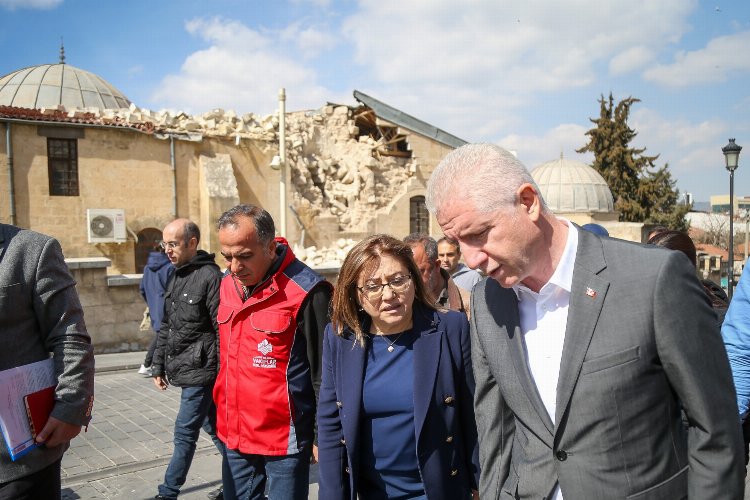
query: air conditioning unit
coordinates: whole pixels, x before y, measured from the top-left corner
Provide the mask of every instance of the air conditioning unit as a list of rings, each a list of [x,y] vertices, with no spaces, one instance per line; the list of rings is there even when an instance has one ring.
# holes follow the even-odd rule
[[[87,231],[89,243],[122,243],[127,241],[126,225],[124,209],[87,209]]]

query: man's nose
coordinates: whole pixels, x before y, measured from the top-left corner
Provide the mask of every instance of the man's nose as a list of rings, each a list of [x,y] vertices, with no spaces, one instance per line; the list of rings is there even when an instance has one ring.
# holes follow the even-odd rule
[[[462,249],[463,257],[465,262],[467,266],[473,269],[479,268],[481,264],[485,261],[487,257],[485,253],[479,249],[472,248]]]

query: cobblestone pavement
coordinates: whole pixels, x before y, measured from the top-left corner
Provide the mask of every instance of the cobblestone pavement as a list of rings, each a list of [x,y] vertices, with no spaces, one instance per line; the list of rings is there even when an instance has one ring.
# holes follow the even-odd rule
[[[151,499],[157,494],[157,486],[162,481],[172,450],[173,425],[179,404],[179,388],[170,388],[166,391],[158,391],[151,380],[135,373],[145,353],[124,353],[97,356],[97,372],[95,378],[95,402],[93,418],[87,432],[74,439],[62,462],[62,500],[126,499],[130,500]],[[205,499],[208,492],[219,486],[221,479],[221,459],[209,437],[202,432],[188,477],[180,495],[181,499]],[[317,500],[317,467],[313,466],[311,471],[310,500]],[[745,500],[750,500],[750,477],[746,482]]]
[[[172,440],[174,420],[179,406],[180,389],[171,387],[166,391],[157,391],[151,379],[137,374],[138,363],[127,363],[128,358],[143,360],[143,353],[128,353],[119,358],[115,355],[97,356],[97,372],[95,376],[95,401],[93,417],[87,431],[73,440],[62,461],[62,500],[83,499],[152,499],[157,493],[157,487],[162,481],[173,447]],[[209,437],[202,431],[194,459],[180,497],[186,499],[205,499],[208,492],[218,487],[221,481],[221,458]],[[310,499],[317,499],[317,484],[311,484]],[[317,481],[317,468],[311,472],[311,482]]]
[[[63,499],[106,498],[153,498],[161,481],[173,448],[172,442],[173,426],[179,404],[180,389],[170,387],[166,392],[155,389],[152,379],[138,375],[134,370],[126,371],[97,373],[95,377],[95,404],[93,418],[86,432],[74,439],[62,462]],[[190,471],[183,498],[205,498],[205,493],[220,482],[221,460],[211,440],[202,431],[193,466]]]

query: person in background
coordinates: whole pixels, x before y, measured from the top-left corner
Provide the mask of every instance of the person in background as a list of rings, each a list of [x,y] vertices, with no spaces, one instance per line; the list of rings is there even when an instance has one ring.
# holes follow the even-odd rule
[[[174,267],[165,253],[161,246],[157,246],[153,251],[149,253],[147,263],[143,270],[143,274],[139,288],[141,295],[147,303],[151,327],[155,334],[146,355],[138,373],[149,377],[153,376],[151,367],[164,312],[164,295],[168,281],[174,272]]]
[[[609,237],[609,233],[606,228],[598,224],[594,223],[589,223],[582,226],[582,230],[583,229],[588,231],[599,236]]]
[[[665,248],[682,252],[689,260],[695,268],[697,259],[697,253],[694,243],[688,234],[680,231],[669,230],[665,230],[657,233],[649,239],[648,243]],[[701,282],[715,312],[717,316],[717,320],[719,327],[721,327],[729,304],[728,296],[719,285],[708,279],[701,279]]]
[[[432,173],[427,185],[426,205],[447,236],[459,242],[467,265],[482,270],[488,277],[474,287],[471,312],[472,360],[476,381],[475,404],[481,459],[480,494],[482,498],[537,498],[579,500],[620,498],[691,499],[743,499],[744,487],[740,431],[729,363],[713,314],[693,266],[682,255],[613,238],[599,237],[554,214],[548,209],[531,174],[513,154],[493,144],[470,144],[448,153]],[[689,427],[685,429],[680,410],[685,410]]]
[[[329,320],[328,311],[333,287],[320,275],[297,259],[285,238],[274,238],[275,226],[270,214],[260,207],[241,204],[223,213],[217,223],[221,251],[229,270],[222,281],[218,318],[221,356],[220,371],[214,394],[218,410],[218,434],[228,447],[222,466],[225,499],[262,500],[267,483],[269,499],[303,500],[308,498],[310,463],[318,458],[315,440],[315,411],[317,390],[320,384],[322,333]]]
[[[62,250],[57,240],[39,233],[0,223],[0,337],[3,347],[0,351],[0,371],[48,359],[52,352],[56,381],[54,406],[47,422],[35,438],[39,446],[12,462],[6,443],[0,444],[0,499],[61,499],[61,460],[71,441],[90,420],[94,395],[94,359],[92,343],[84,321],[83,312],[73,279],[64,260]]]
[[[464,264],[460,262],[461,256],[460,247],[457,242],[445,237],[441,237],[437,242],[438,256],[441,268],[447,271],[457,286],[470,292],[475,284],[482,279],[481,274],[474,270],[469,268]]]
[[[725,344],[733,376],[740,419],[743,424],[745,462],[747,466],[750,453],[748,447],[750,443],[750,419],[748,415],[750,411],[750,265],[746,262],[742,273],[725,316],[721,329],[722,336]]]
[[[665,232],[671,230],[667,227],[662,225],[658,225],[653,227],[652,227],[648,235],[648,240],[650,240],[655,236],[660,233]]]
[[[470,292],[457,286],[450,276],[447,270],[443,269],[438,258],[438,249],[437,242],[431,237],[423,233],[412,233],[404,238],[404,242],[412,249],[413,258],[420,272],[420,276],[426,288],[427,294],[433,298],[434,306],[467,313],[470,302]]]
[[[158,487],[157,499],[175,499],[186,480],[194,455],[201,427],[207,432],[222,456],[225,448],[216,435],[216,409],[211,398],[218,367],[217,313],[219,302],[219,289],[222,273],[214,261],[214,255],[198,249],[201,232],[195,223],[186,219],[177,219],[164,227],[162,245],[175,270],[167,285],[164,297],[164,312],[152,365],[154,383],[159,390],[166,390],[170,384],[181,388],[180,404],[174,426],[174,450],[165,474],[164,482]],[[213,497],[220,497],[220,489],[209,493]]]
[[[421,280],[409,246],[388,235],[373,235],[358,243],[348,254],[342,266],[333,299],[332,323],[326,326],[323,349],[323,376],[318,409],[319,433],[319,498],[329,500],[375,500],[396,499],[467,500],[477,488],[479,475],[477,437],[472,405],[474,385],[470,352],[469,327],[466,316],[457,312],[436,310]]]

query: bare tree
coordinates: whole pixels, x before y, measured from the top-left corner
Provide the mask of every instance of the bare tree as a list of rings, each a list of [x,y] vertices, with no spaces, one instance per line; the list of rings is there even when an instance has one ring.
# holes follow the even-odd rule
[[[725,215],[719,214],[710,214],[702,221],[701,228],[703,232],[697,236],[697,242],[716,246],[725,250],[729,247],[729,220]]]

